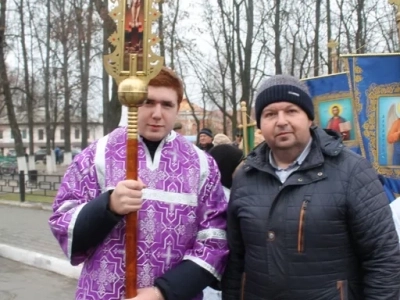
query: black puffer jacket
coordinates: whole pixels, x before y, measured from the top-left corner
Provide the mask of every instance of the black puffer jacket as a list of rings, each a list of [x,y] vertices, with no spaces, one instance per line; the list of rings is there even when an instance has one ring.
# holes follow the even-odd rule
[[[334,300],[398,300],[400,285],[400,257],[398,240],[387,199],[377,175],[368,161],[343,146],[339,137],[330,135],[318,128],[312,128],[313,141],[310,153],[299,169],[288,178],[283,186],[268,161],[269,150],[265,144],[259,146],[248,158],[237,174],[234,180],[228,212],[228,237],[231,254],[222,283],[223,300]]]

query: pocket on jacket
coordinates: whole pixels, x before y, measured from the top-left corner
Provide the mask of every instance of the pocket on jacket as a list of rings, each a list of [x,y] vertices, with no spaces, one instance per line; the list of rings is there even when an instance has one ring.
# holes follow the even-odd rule
[[[341,300],[348,300],[348,291],[347,280],[339,280],[341,281],[337,281],[337,289],[339,297],[338,299]]]
[[[305,247],[305,226],[306,220],[307,208],[310,202],[310,197],[307,196],[303,202],[300,211],[299,221],[298,230],[298,236],[297,249],[298,253],[304,253]]]
[[[241,300],[244,300],[245,289],[246,279],[246,273],[243,273],[242,277],[241,288]]]

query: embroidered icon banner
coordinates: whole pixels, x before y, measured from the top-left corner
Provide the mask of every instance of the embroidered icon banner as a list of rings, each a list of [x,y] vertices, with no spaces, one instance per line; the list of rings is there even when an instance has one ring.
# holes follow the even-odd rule
[[[395,194],[400,194],[400,84],[400,54],[367,54],[365,55],[349,55],[343,56],[348,70],[354,96],[354,104],[360,125],[362,141],[365,149],[365,155],[379,174],[383,175],[387,184]]]
[[[308,87],[314,103],[315,115],[315,123],[322,128],[335,131],[341,135],[345,144],[355,152],[359,154],[363,154],[364,150],[361,143],[361,137],[357,114],[354,105],[353,95],[349,79],[348,73],[340,73],[331,75],[305,79],[304,80]]]

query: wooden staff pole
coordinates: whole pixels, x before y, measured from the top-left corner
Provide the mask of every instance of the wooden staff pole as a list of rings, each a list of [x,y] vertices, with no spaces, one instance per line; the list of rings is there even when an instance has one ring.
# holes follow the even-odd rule
[[[130,74],[132,75],[120,83],[118,93],[121,104],[128,107],[127,141],[126,156],[126,179],[138,180],[138,107],[143,104],[147,97],[148,78],[136,76],[137,64],[137,54],[130,54]],[[126,216],[126,243],[125,250],[126,272],[125,279],[126,291],[125,298],[133,298],[137,296],[137,235],[138,231],[137,218],[137,212],[132,212]]]
[[[106,71],[118,82],[118,95],[120,103],[128,108],[128,116],[126,158],[126,179],[138,180],[138,109],[147,98],[147,90],[150,80],[159,74],[163,66],[164,58],[152,52],[152,47],[156,47],[160,40],[152,31],[153,23],[162,15],[154,7],[158,4],[160,0],[139,0],[140,8],[139,12],[143,15],[140,21],[142,25],[142,37],[139,36],[138,27],[134,30],[132,28],[129,40],[125,40],[127,37],[126,18],[127,0],[117,0],[118,4],[109,12],[109,16],[114,20],[117,25],[117,31],[112,34],[108,40],[114,47],[114,52],[104,55],[103,61]],[[125,288],[125,298],[133,298],[137,296],[137,262],[138,214],[135,212],[126,216],[125,265],[126,263]],[[136,43],[135,47],[131,47],[131,43]],[[131,19],[131,24],[138,23]],[[138,36],[134,39],[134,34]]]
[[[126,262],[126,298],[132,298],[137,296],[137,234],[138,230],[137,225],[137,212],[132,212],[126,216],[126,244],[125,248]],[[138,162],[137,158],[138,152],[138,147],[137,130],[135,133],[134,127],[137,123],[138,107],[128,107],[128,120],[127,153],[126,164],[127,162],[126,178],[136,180],[138,179]]]
[[[244,155],[247,156],[249,152],[248,146],[248,142],[247,121],[247,108],[246,103],[247,102],[243,101],[241,103],[242,125],[243,127],[243,147]]]

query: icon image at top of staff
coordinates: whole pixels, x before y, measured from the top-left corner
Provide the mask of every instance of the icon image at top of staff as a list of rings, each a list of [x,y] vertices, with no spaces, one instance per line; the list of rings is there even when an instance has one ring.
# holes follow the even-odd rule
[[[130,0],[130,4],[129,6],[131,10],[131,21],[129,24],[132,28],[139,27],[142,25],[139,19],[141,8],[141,0]]]

